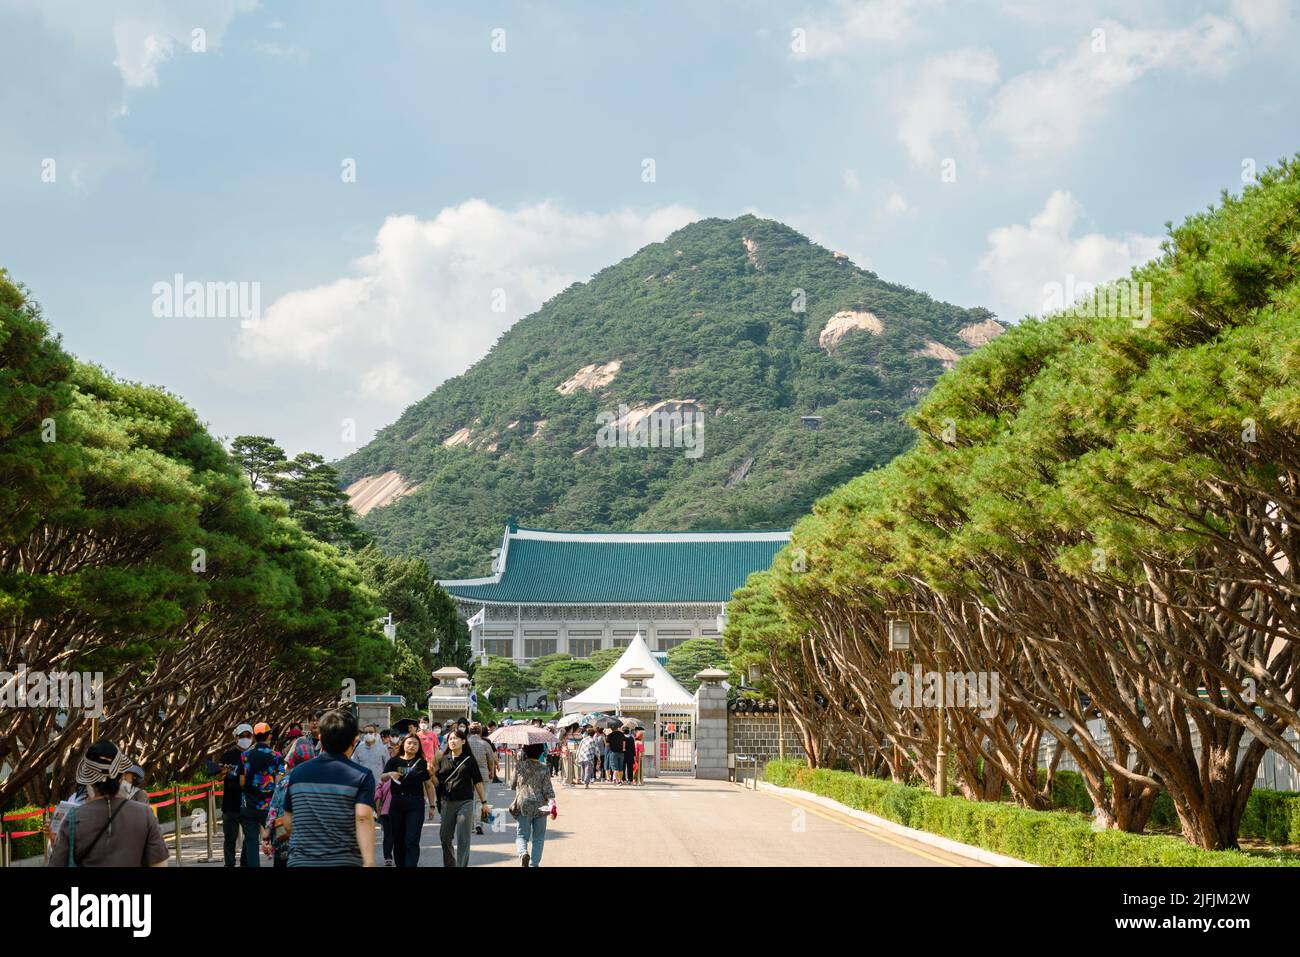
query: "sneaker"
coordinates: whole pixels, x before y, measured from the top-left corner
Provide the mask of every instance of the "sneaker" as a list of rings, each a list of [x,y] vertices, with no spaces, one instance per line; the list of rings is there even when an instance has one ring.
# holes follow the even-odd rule
[[[521,867],[522,866],[526,868],[530,866],[530,855],[526,852],[520,856]]]
[[[484,833],[482,824],[476,824],[475,827],[475,835],[481,835]]]
[[[395,867],[394,862],[391,858],[389,859],[385,859],[385,867]]]

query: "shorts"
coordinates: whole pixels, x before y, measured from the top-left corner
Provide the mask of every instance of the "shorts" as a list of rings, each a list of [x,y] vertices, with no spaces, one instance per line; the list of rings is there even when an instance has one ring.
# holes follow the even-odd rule
[[[617,772],[624,770],[624,755],[620,752],[611,752],[606,753],[605,765],[608,770]]]

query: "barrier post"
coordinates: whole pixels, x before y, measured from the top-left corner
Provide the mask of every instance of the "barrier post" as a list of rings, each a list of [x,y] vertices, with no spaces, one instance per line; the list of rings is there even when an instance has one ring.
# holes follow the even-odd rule
[[[214,862],[214,842],[216,807],[216,781],[209,784],[208,795],[207,846],[207,863]]]
[[[3,825],[0,823],[0,868],[8,868],[10,853],[8,832],[3,829]]]
[[[174,822],[176,867],[182,867],[182,828],[181,824],[182,812],[180,785],[173,785],[173,793],[175,818]]]
[[[42,842],[44,863],[48,868],[52,847],[49,835],[50,826],[48,809],[43,809],[41,817]]]

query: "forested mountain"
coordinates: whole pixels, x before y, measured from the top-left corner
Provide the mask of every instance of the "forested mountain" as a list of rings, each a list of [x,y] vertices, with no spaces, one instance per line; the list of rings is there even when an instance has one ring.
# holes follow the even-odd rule
[[[779,223],[747,215],[733,220],[702,219],[564,291],[507,331],[484,358],[413,406],[338,468],[365,526],[386,550],[425,556],[440,577],[482,574],[508,517],[532,527],[580,529],[666,529],[787,527],[829,489],[889,460],[910,446],[914,436],[901,417],[955,359],[1003,331],[986,310],[960,308],[883,280]],[[609,447],[597,440],[603,424],[620,415],[630,424],[656,409],[701,414],[704,424],[700,455],[682,448]]]

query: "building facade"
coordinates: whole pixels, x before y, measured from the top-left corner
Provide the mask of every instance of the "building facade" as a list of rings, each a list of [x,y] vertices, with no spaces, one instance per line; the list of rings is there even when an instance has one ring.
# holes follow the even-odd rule
[[[751,572],[768,568],[775,554],[789,541],[789,531],[623,532],[602,533],[526,530],[511,524],[506,529],[491,577],[441,582],[469,620],[475,657],[484,652],[523,663],[559,651],[582,659],[602,648],[625,648],[639,632],[653,653],[659,656],[689,638],[710,637],[720,640],[726,602]]]

